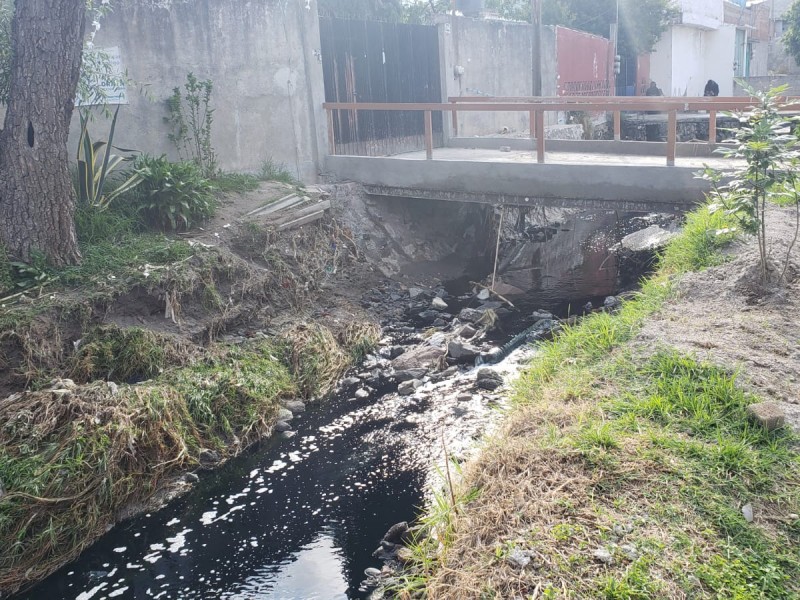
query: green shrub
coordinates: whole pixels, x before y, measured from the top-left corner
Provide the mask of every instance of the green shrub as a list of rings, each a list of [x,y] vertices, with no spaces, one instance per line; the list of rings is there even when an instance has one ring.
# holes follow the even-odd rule
[[[142,182],[137,189],[133,197],[133,204],[141,213],[146,223],[154,227],[167,230],[184,231],[214,215],[217,205],[212,186],[209,180],[205,178],[199,166],[193,162],[171,162],[165,156],[155,157],[143,155],[136,160],[134,169],[142,178]]]
[[[82,248],[93,246],[106,241],[119,241],[127,235],[136,231],[142,226],[137,219],[137,215],[126,206],[112,206],[107,210],[85,203],[79,203],[75,213],[75,224],[77,237]]]

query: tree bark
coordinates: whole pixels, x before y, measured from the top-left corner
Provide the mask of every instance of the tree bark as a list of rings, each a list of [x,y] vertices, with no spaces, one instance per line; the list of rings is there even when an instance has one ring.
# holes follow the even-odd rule
[[[53,265],[76,264],[80,259],[74,225],[75,193],[70,172],[67,143],[80,69],[85,23],[85,0],[17,0],[12,26],[12,43],[13,53],[9,99],[3,129],[0,133],[0,237],[10,255],[19,260],[28,261],[36,250],[43,253]]]

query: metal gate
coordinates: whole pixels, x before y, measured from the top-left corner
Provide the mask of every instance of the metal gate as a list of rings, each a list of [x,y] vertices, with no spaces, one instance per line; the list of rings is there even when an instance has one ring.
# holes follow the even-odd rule
[[[326,102],[387,102],[440,103],[442,98],[437,28],[430,26],[320,18],[321,46]],[[335,131],[336,153],[366,156],[380,156],[425,149],[423,112],[373,111],[334,111],[333,127]],[[441,113],[433,113],[434,146],[443,146],[443,126]]]

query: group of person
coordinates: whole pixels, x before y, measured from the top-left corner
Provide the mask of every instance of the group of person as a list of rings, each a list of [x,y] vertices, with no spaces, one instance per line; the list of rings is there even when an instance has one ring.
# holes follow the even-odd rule
[[[707,97],[715,97],[719,96],[719,85],[713,79],[709,79],[705,86],[703,95]],[[649,88],[645,92],[645,96],[663,96],[663,92],[657,85],[655,81],[651,81]]]

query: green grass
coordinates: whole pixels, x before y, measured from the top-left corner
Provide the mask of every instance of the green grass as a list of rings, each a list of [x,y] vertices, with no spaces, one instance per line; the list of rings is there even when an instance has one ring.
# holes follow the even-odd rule
[[[246,173],[220,172],[212,181],[215,192],[230,193],[242,193],[258,189],[261,179],[254,175]]]
[[[288,184],[294,186],[298,186],[302,184],[287,168],[285,164],[276,162],[271,158],[267,158],[262,164],[258,177],[263,181],[276,181]]]

